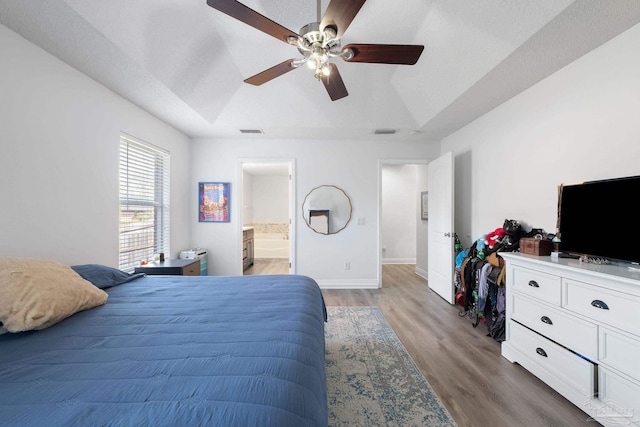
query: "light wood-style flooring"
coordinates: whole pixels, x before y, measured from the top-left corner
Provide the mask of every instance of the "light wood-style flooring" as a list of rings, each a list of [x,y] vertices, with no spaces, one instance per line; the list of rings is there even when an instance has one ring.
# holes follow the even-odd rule
[[[599,426],[598,422],[590,421],[587,415],[519,365],[512,364],[500,355],[500,343],[486,336],[487,330],[484,322],[473,328],[470,319],[458,316],[460,307],[449,304],[429,289],[427,281],[415,274],[413,265],[383,265],[382,289],[370,290],[322,290],[327,306],[378,306],[425,377],[459,426],[489,427],[542,426]],[[262,261],[251,267],[251,274],[287,274],[288,264],[280,263],[279,272],[277,262]]]
[[[243,275],[258,275],[281,274],[289,274],[289,259],[285,258],[262,258],[260,259],[254,259],[254,264],[250,267],[243,271]]]

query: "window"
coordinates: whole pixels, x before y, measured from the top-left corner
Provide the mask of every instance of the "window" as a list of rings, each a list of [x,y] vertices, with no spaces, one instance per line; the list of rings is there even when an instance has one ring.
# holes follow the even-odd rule
[[[141,260],[151,259],[155,253],[169,253],[170,222],[169,183],[170,158],[169,153],[154,146],[126,135],[121,135],[120,142],[119,203],[119,268],[131,273]]]

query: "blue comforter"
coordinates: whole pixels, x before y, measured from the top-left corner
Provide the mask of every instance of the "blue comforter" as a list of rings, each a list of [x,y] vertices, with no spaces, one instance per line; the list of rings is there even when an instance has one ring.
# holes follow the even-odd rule
[[[45,330],[0,336],[0,426],[97,426],[101,425],[136,426],[327,426],[327,404],[324,353],[324,324],[326,313],[321,292],[313,279],[302,276],[194,277],[169,276],[149,276],[106,290],[110,297],[105,305],[79,313]]]

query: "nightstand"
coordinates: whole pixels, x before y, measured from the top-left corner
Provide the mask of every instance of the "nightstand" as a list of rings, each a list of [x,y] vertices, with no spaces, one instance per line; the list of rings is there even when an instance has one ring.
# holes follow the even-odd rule
[[[200,275],[200,259],[170,259],[163,262],[152,263],[134,268],[135,273],[145,273],[148,275],[173,275],[196,276]]]

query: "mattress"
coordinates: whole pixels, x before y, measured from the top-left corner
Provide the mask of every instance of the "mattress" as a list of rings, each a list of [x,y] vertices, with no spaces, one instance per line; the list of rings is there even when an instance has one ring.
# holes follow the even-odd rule
[[[220,426],[326,426],[328,420],[324,352],[324,326],[326,311],[321,293],[315,281],[306,276],[272,276],[214,277],[148,276],[105,290],[110,295],[105,305],[78,313],[45,330],[0,335],[0,424],[7,426],[45,425],[52,426],[146,425],[161,426],[201,425]]]

